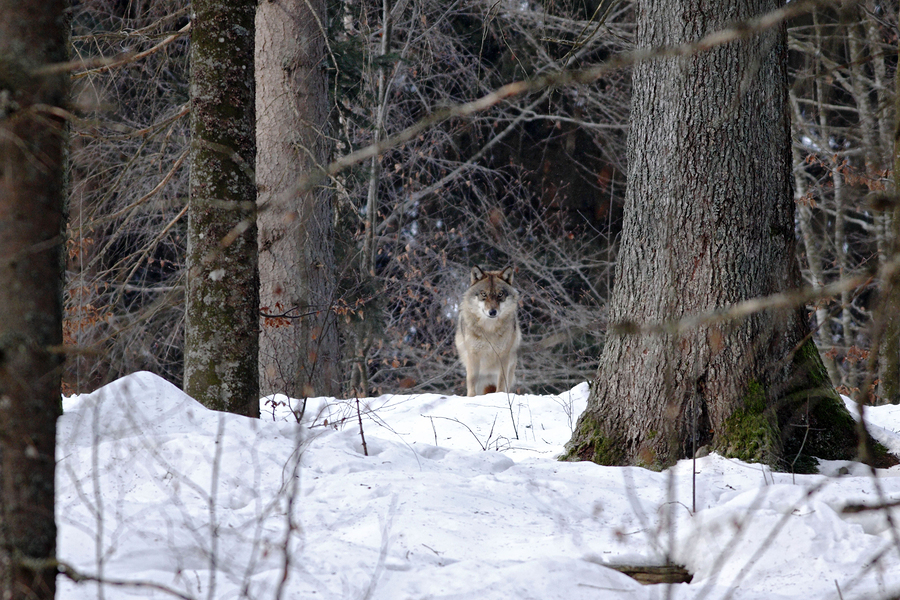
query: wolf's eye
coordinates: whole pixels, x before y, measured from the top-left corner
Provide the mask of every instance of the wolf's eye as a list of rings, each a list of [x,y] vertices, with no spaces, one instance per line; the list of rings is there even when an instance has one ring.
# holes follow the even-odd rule
[[[482,300],[487,299],[487,293],[485,292],[481,292],[480,295],[480,297]]]
[[[504,300],[506,293],[501,291],[497,293],[497,297],[498,301],[503,301],[503,298]]]

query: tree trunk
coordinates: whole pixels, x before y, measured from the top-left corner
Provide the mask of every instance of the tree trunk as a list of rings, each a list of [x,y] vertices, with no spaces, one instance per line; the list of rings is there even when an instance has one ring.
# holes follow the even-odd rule
[[[797,219],[800,230],[808,265],[812,287],[817,290],[822,288],[825,280],[822,273],[822,260],[813,229],[812,209],[809,205],[806,196],[806,184],[803,178],[803,172],[796,167],[801,164],[802,160],[797,149],[792,149],[792,158],[795,190],[794,197],[798,212]],[[831,319],[825,306],[820,302],[815,306],[816,328],[813,336],[818,340],[817,347],[826,350],[826,354],[823,358],[823,362],[830,381],[833,386],[841,385],[841,375],[833,357],[828,356],[827,351],[832,349],[833,343],[830,332],[830,323]]]
[[[66,137],[65,125],[54,109],[65,105],[68,74],[40,74],[42,66],[67,61],[68,33],[64,0],[0,0],[0,541],[0,597],[14,599],[55,597],[55,554],[54,483],[56,420],[60,413],[64,223],[64,164]]]
[[[255,161],[254,20],[256,1],[194,0],[191,49],[192,138],[187,267],[187,291],[184,388],[187,393],[210,408],[259,417],[258,342],[258,276],[255,189],[253,166]]]
[[[767,311],[724,324],[701,326],[681,334],[622,334],[622,325],[656,325],[798,287],[801,281],[795,253],[789,122],[787,106],[786,35],[784,26],[695,55],[642,62],[634,68],[631,130],[628,144],[629,178],[620,251],[610,309],[611,326],[589,402],[568,445],[568,458],[611,464],[629,463],[661,468],[705,445],[726,455],[793,468],[810,468],[810,461],[799,454],[844,455],[853,445],[853,422],[831,388],[813,343],[802,307],[785,311]],[[640,47],[657,47],[693,41],[732,22],[756,16],[780,6],[778,1],[639,0],[637,40]]]
[[[838,271],[840,280],[850,277],[852,273],[852,266],[848,255],[849,244],[846,227],[846,211],[848,210],[844,177],[841,171],[841,155],[836,155],[831,173],[834,195],[835,212],[834,221],[834,237]],[[856,347],[856,341],[855,330],[851,312],[852,296],[850,290],[844,289],[840,295],[840,322],[843,342],[848,350]],[[847,365],[844,385],[852,390],[859,385],[859,378],[857,360],[846,360]]]
[[[256,58],[258,155],[257,159],[260,271],[261,275],[260,304],[264,315],[261,327],[259,369],[264,394],[280,392],[296,398],[318,395],[339,395],[341,390],[340,349],[334,306],[337,279],[334,260],[332,195],[324,186],[302,194],[296,192],[300,175],[320,169],[328,157],[326,129],[328,106],[325,72],[325,4],[323,0],[274,0],[260,4],[256,22],[257,40]]]
[[[882,324],[882,342],[879,350],[880,384],[880,394],[884,400],[893,404],[900,404],[900,269],[896,263],[900,258],[900,201],[897,196],[900,191],[900,76],[895,79],[896,90],[895,101],[895,116],[896,120],[891,160],[893,168],[893,188],[894,194],[892,210],[890,211],[891,235],[889,269],[883,272],[882,292],[884,299],[881,307],[882,315],[876,315],[875,322]]]

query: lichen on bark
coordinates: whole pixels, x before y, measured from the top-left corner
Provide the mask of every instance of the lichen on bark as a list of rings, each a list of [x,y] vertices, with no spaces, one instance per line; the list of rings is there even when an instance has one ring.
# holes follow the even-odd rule
[[[187,254],[187,290],[184,380],[185,391],[208,407],[254,417],[259,415],[258,350],[258,294],[259,287],[256,226],[256,187],[252,170],[256,153],[253,66],[255,1],[249,0],[234,2],[195,0],[191,48],[191,167]]]

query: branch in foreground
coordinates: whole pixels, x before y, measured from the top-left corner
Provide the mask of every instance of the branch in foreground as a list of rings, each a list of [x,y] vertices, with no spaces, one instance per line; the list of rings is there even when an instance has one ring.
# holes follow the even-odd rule
[[[411,126],[392,136],[339,158],[320,171],[306,173],[298,181],[295,193],[304,193],[347,168],[383,153],[387,150],[408,142],[432,126],[454,117],[466,117],[486,110],[506,100],[528,93],[553,88],[592,83],[611,72],[647,60],[691,55],[731,42],[746,39],[779,25],[789,19],[806,14],[818,7],[835,4],[834,0],[797,0],[759,17],[735,23],[726,28],[707,35],[695,42],[659,48],[639,49],[613,58],[592,68],[575,71],[561,71],[533,79],[509,83],[482,97],[470,102],[440,109]]]
[[[32,74],[36,76],[49,76],[72,72],[89,67],[88,69],[72,74],[72,79],[79,79],[91,74],[101,73],[142,59],[162,49],[181,37],[189,33],[191,26],[190,22],[154,46],[144,51],[137,53],[124,53],[118,56],[109,58],[96,58],[88,60],[77,60],[47,65],[33,71]]]
[[[876,277],[870,273],[842,280],[817,288],[805,288],[747,300],[724,308],[685,317],[677,320],[660,323],[642,324],[631,321],[624,321],[611,325],[610,331],[617,334],[679,334],[699,326],[717,324],[725,321],[737,319],[770,309],[792,308],[814,300],[832,297],[872,282]],[[886,265],[884,272],[888,271],[887,267],[894,269],[900,268],[900,259],[895,259]]]
[[[888,509],[900,506],[900,500],[893,500],[876,504],[854,503],[848,504],[843,507],[840,512],[843,514],[853,514],[871,511],[887,510]]]
[[[184,600],[195,600],[195,598],[184,593],[164,585],[153,582],[145,581],[136,581],[109,579],[81,573],[70,565],[61,561],[55,562],[58,571],[76,583],[91,582],[95,582],[99,584],[117,587],[127,587],[159,591]]]

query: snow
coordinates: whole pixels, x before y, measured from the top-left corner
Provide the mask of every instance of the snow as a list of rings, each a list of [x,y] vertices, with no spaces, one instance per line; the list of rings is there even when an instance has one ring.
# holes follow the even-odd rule
[[[262,420],[209,411],[169,383],[149,373],[135,373],[90,394],[65,399],[58,431],[57,508],[59,558],[79,571],[109,581],[104,587],[59,576],[58,599],[173,598],[165,589],[187,598],[332,598],[485,600],[678,599],[883,598],[900,591],[900,508],[892,509],[893,528],[882,511],[842,513],[844,505],[900,500],[900,467],[880,471],[874,479],[867,468],[856,463],[825,462],[819,475],[775,474],[765,467],[711,455],[696,461],[696,488],[692,484],[692,460],[663,472],[555,461],[587,401],[586,383],[557,396],[494,394],[473,398],[426,394],[359,399],[367,456],[363,454],[356,400],[310,399],[298,425],[299,402],[280,396],[261,400]],[[663,564],[667,556],[695,574],[690,584],[644,586],[604,564]],[[874,436],[896,452],[900,447],[900,405],[865,409]]]

